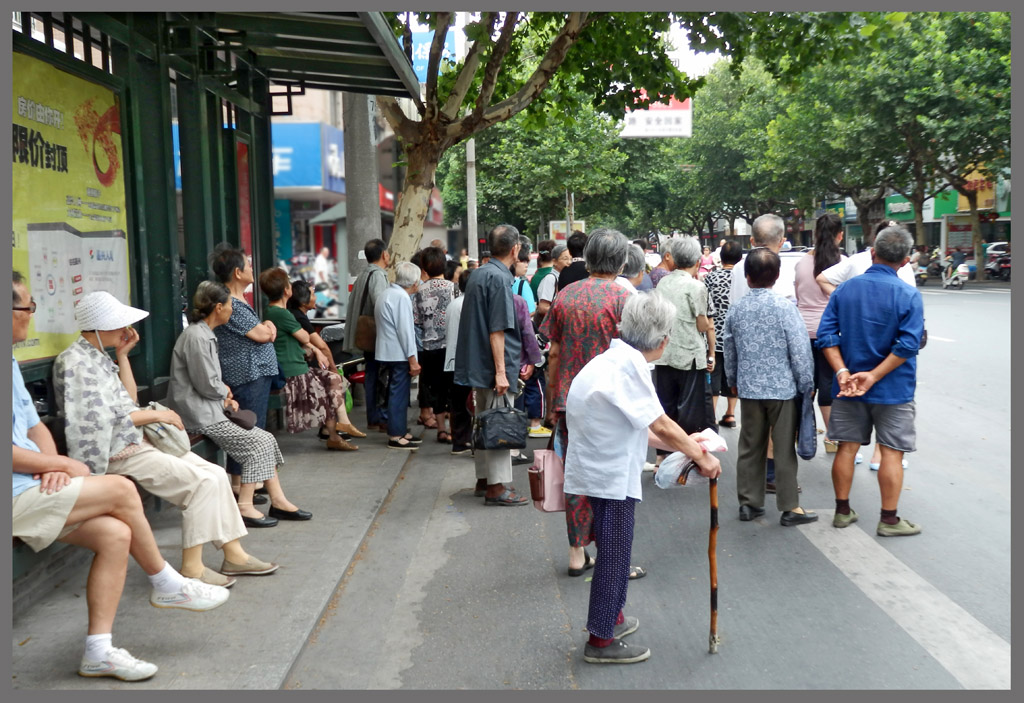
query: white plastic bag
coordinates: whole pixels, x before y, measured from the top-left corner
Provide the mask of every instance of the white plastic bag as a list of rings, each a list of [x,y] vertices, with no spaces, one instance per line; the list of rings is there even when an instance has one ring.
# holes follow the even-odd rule
[[[655,484],[662,489],[685,487],[708,484],[709,479],[701,474],[692,459],[681,452],[675,452],[665,457],[655,475]],[[721,452],[727,450],[727,445],[724,439],[710,427],[699,433],[700,437],[699,443],[706,451]],[[679,477],[685,473],[686,477],[685,483],[679,483]]]

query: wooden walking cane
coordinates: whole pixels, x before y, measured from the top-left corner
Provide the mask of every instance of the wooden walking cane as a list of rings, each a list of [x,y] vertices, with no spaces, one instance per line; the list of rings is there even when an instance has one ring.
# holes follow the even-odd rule
[[[716,551],[718,524],[718,505],[717,478],[709,479],[710,502],[710,525],[708,554],[710,574],[710,601],[711,607],[709,645],[709,653],[717,653],[720,640],[717,633],[717,615],[718,603],[717,574],[717,560]]]
[[[710,500],[710,525],[708,554],[710,574],[710,597],[711,609],[709,643],[709,653],[717,653],[720,640],[717,633],[717,559],[716,552],[718,524],[718,505],[717,478],[710,478],[709,482]],[[676,482],[684,486],[691,471],[696,469],[696,465],[691,463],[682,472]]]

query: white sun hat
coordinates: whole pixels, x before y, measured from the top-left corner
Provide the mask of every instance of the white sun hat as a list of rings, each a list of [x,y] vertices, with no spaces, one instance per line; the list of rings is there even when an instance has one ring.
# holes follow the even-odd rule
[[[108,292],[99,291],[87,294],[78,303],[75,310],[75,318],[80,330],[110,331],[119,329],[135,323],[147,317],[149,312],[123,304]]]

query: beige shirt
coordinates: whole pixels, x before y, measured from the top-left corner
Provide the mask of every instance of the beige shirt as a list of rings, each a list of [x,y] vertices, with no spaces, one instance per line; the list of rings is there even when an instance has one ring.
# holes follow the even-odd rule
[[[688,273],[677,269],[660,280],[656,291],[676,306],[677,311],[669,341],[661,358],[654,365],[667,365],[681,370],[706,369],[708,352],[704,334],[697,331],[696,321],[697,315],[706,315],[708,310],[708,292],[706,286]]]

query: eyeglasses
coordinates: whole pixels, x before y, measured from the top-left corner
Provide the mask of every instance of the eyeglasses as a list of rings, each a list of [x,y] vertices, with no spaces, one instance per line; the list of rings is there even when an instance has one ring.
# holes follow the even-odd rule
[[[37,304],[33,299],[28,306],[18,307],[13,307],[12,310],[15,311],[23,311],[28,312],[33,315],[37,309]]]

